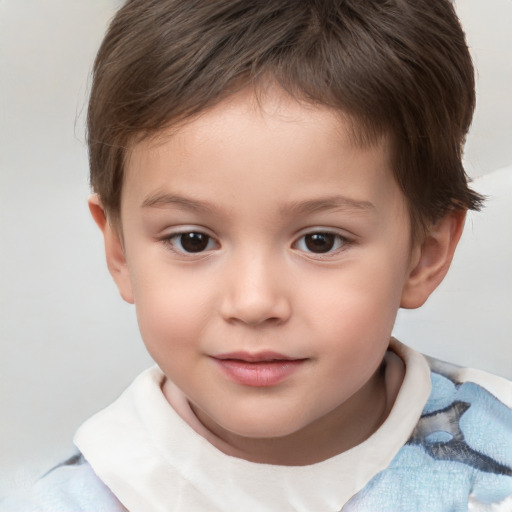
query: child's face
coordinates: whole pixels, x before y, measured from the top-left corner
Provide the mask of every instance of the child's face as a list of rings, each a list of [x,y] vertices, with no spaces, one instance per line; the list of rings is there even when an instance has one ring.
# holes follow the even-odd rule
[[[391,173],[386,143],[363,149],[351,143],[345,122],[328,109],[300,104],[274,89],[259,106],[249,90],[232,97],[162,139],[135,146],[127,164],[122,199],[121,216],[126,262],[117,280],[124,298],[136,304],[141,333],[147,348],[164,373],[186,394],[199,418],[213,431],[240,438],[264,438],[284,436],[334,422],[352,402],[351,414],[357,414],[353,399],[363,395],[366,405],[380,407],[382,392],[373,379],[386,351],[395,318],[411,268],[410,226],[405,200]]]

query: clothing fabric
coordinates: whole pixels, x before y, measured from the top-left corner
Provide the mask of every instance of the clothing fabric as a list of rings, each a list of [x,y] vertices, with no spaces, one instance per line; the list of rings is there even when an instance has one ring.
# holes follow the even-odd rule
[[[116,402],[87,421],[76,434],[75,442],[81,454],[48,473],[29,492],[5,500],[0,506],[0,512],[38,511],[87,512],[122,512],[171,511],[175,512],[258,511],[418,512],[512,511],[512,382],[480,371],[461,368],[429,358],[393,340],[390,347],[405,362],[405,377],[389,416],[379,429],[363,443],[343,453],[317,464],[294,467],[253,463],[223,454],[208,441],[209,432],[197,421],[180,389],[174,388],[169,404],[161,391],[164,375],[155,367],[142,373]]]

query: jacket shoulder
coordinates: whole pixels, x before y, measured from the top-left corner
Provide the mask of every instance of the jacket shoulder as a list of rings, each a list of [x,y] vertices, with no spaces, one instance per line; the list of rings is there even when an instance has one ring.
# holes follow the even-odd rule
[[[49,471],[31,487],[14,493],[0,501],[0,512],[126,512],[126,510],[107,487],[97,476],[82,455],[78,454]]]

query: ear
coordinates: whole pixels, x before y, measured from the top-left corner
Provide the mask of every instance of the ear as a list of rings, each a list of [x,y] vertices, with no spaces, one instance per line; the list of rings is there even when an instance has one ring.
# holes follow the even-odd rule
[[[420,307],[443,280],[449,268],[457,245],[463,230],[466,211],[455,211],[448,214],[431,227],[424,239],[413,251],[412,255],[410,271],[402,293],[400,307],[408,309],[412,309]]]
[[[94,220],[102,232],[104,239],[106,259],[108,268],[116,284],[123,299],[129,303],[134,303],[132,288],[128,266],[126,261],[123,243],[119,232],[108,220],[100,199],[98,194],[94,194],[89,197],[88,203],[90,211]]]

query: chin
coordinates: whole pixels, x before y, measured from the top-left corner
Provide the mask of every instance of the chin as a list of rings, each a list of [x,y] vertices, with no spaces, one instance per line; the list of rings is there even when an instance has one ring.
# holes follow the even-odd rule
[[[284,437],[294,434],[306,426],[293,422],[288,419],[275,417],[270,421],[262,421],[262,417],[256,418],[249,418],[245,417],[243,422],[238,421],[226,422],[222,425],[224,429],[238,436],[243,437],[257,439],[268,439]]]

